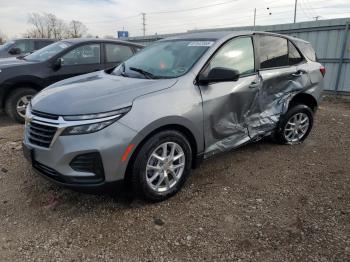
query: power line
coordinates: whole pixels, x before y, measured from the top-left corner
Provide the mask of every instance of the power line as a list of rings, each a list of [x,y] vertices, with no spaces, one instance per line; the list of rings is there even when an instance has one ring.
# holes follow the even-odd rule
[[[301,1],[299,5],[299,6],[302,12],[304,13],[305,17],[312,20],[313,15],[308,12],[305,11],[308,9],[304,9],[301,3]]]
[[[90,24],[88,23],[93,24],[102,23],[113,22],[117,22],[130,19],[133,18],[140,17],[140,14],[136,15],[134,15],[126,17],[118,18],[114,19],[102,20],[91,22],[85,22],[83,23]]]
[[[190,8],[183,9],[171,10],[162,11],[148,12],[150,14],[159,14],[183,12],[186,12],[201,9],[216,6],[220,5],[224,5],[230,3],[240,1],[238,0],[232,0],[228,1],[214,4],[205,5],[200,7]]]

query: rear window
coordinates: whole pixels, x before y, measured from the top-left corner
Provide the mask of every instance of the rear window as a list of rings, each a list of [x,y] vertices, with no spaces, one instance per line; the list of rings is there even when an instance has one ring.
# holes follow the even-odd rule
[[[297,41],[296,44],[301,51],[306,57],[312,61],[316,61],[316,56],[315,52],[310,43],[302,42]]]

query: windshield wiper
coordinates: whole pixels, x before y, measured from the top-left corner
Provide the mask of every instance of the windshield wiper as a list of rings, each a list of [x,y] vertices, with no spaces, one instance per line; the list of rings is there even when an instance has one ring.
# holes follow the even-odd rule
[[[135,71],[143,75],[147,78],[149,79],[153,79],[157,78],[157,77],[153,75],[153,74],[142,69],[133,67],[129,67],[129,70]]]

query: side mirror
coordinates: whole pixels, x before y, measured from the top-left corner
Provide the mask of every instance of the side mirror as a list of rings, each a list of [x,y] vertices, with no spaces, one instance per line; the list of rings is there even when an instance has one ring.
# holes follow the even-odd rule
[[[19,48],[15,47],[11,48],[8,52],[9,52],[9,54],[13,55],[17,55],[21,54],[21,50]]]
[[[238,80],[240,75],[239,71],[221,67],[215,67],[210,70],[207,76],[200,74],[198,78],[199,83],[203,84],[207,84],[213,82],[225,82],[236,81]]]
[[[63,59],[61,58],[59,58],[53,63],[52,68],[54,71],[55,71],[59,70],[62,66],[63,62]]]

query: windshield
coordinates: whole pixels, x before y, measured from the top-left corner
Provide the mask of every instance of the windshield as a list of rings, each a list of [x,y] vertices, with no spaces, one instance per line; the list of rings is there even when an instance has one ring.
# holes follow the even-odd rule
[[[26,60],[31,61],[36,61],[41,62],[49,59],[57,54],[63,50],[71,46],[72,44],[68,42],[62,41],[61,42],[57,42],[47,46],[25,57]]]
[[[183,75],[189,71],[192,67],[214,42],[210,41],[182,40],[175,40],[171,41],[164,41],[158,42],[144,49],[129,59],[115,70],[114,74],[131,77],[158,78],[174,78]]]
[[[6,43],[0,46],[0,50],[6,50],[10,47],[16,42],[12,41],[9,41],[11,42],[6,42]]]

